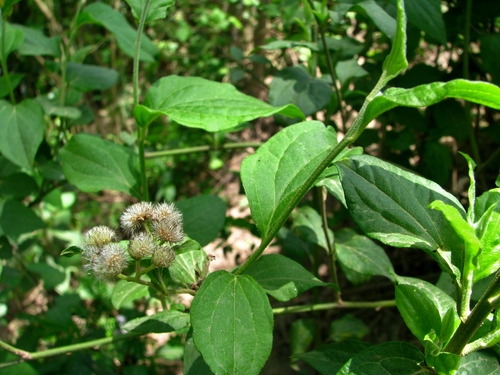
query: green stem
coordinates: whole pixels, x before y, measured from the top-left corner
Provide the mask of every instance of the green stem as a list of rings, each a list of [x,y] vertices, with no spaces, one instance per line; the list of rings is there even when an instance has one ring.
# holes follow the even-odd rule
[[[176,155],[185,154],[191,154],[195,152],[205,152],[217,149],[210,145],[204,145],[193,147],[183,148],[168,150],[153,152],[149,152],[145,153],[145,158],[148,159],[157,158]],[[217,148],[220,149],[225,149],[227,150],[239,148],[255,147],[256,148],[262,145],[262,142],[241,142],[237,143],[227,143],[222,145]]]
[[[443,351],[458,354],[463,354],[463,351],[466,346],[491,312],[494,307],[491,302],[491,298],[497,296],[500,290],[500,271],[499,271],[490,285],[465,321],[460,324],[453,336]]]
[[[150,3],[150,0],[145,0],[141,14],[138,27],[136,40],[135,41],[135,46],[133,64],[133,89],[134,109],[139,103],[139,68],[140,60],[141,42],[145,24],[145,21],[147,16]],[[149,201],[149,194],[147,182],[145,162],[145,155],[144,148],[147,129],[137,125],[137,133],[139,158],[142,196],[143,201]]]
[[[0,368],[14,365],[27,360],[32,360],[44,358],[62,354],[70,353],[81,350],[89,349],[133,338],[143,335],[143,333],[129,332],[131,333],[122,334],[95,340],[65,346],[41,351],[35,352],[27,352],[9,345],[0,340],[0,346],[8,351],[21,357],[20,360],[0,364]]]
[[[4,79],[8,89],[11,102],[15,106],[16,102],[8,70],[7,62],[5,56],[5,44],[6,26],[6,22],[3,18],[2,10],[0,8],[0,14],[1,30],[2,34],[1,43],[1,56],[0,56]]]
[[[324,26],[320,22],[318,15],[314,14],[318,28],[322,44],[326,59],[328,71],[331,77],[338,103],[341,115],[342,122],[341,129],[344,134],[346,133],[346,127],[347,115],[345,106],[343,104],[343,99],[341,90],[341,86],[336,74],[334,66],[327,43],[325,34],[325,30]],[[311,8],[314,9],[314,5],[312,0],[308,0]]]
[[[279,315],[301,313],[323,310],[329,310],[341,308],[350,308],[369,309],[371,308],[376,309],[388,307],[392,307],[396,306],[396,300],[380,300],[382,301],[364,302],[345,302],[347,301],[339,302],[325,303],[321,304],[303,305],[283,307],[273,309],[273,315]]]
[[[289,205],[282,210],[280,216],[273,222],[269,231],[263,236],[259,246],[245,262],[239,268],[234,271],[235,275],[241,274],[260,257],[293,209],[314,184],[317,179],[320,175],[342,151],[350,145],[360,136],[367,124],[363,124],[364,114],[368,105],[375,97],[385,84],[387,75],[384,71],[373,89],[367,97],[355,120],[345,136],[333,149],[310,176],[306,181],[290,200]]]

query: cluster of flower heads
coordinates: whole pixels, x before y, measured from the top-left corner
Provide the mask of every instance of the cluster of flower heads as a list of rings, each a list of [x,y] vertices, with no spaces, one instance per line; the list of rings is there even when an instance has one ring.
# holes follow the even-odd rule
[[[149,202],[140,202],[129,207],[125,210],[120,219],[121,226],[130,237],[128,248],[128,253],[135,261],[150,256],[152,264],[158,267],[167,268],[175,261],[175,253],[171,246],[184,240],[182,214],[174,205],[165,203],[153,204]],[[89,230],[85,236],[85,243],[83,255],[87,263],[86,267],[99,279],[113,279],[124,271],[128,264],[128,257],[124,249],[118,244],[115,231],[105,226],[98,226]]]

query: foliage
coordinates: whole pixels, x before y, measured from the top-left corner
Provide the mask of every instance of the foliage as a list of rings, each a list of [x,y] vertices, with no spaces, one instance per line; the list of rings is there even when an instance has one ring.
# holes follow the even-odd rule
[[[498,151],[497,111],[500,107],[498,34],[500,7],[485,1],[381,1],[297,2],[282,1],[206,2],[193,10],[190,1],[126,0],[128,4],[80,1],[68,8],[36,4],[49,21],[44,31],[31,25],[46,25],[38,12],[22,13],[32,2],[1,1],[0,158],[0,318],[8,330],[0,342],[2,371],[29,373],[109,373],[122,366],[124,373],[167,373],[169,360],[181,361],[184,373],[251,374],[264,373],[278,332],[274,325],[280,315],[309,312],[309,316],[288,321],[291,370],[341,374],[498,373],[498,298],[500,294],[499,179],[495,162]],[[239,174],[252,217],[239,220],[226,216],[226,205],[206,176],[224,169],[231,149],[250,146],[248,142],[230,142],[259,124],[257,118],[274,116],[272,136],[242,162]],[[209,272],[210,258],[202,247],[221,237],[233,226],[242,226],[260,237],[260,244],[249,257],[232,269]],[[417,341],[407,337],[360,342],[371,328],[349,313],[336,320],[320,313],[342,308],[368,309],[394,306]],[[386,252],[402,252],[403,247],[417,249],[438,265],[441,275],[436,286],[426,274],[411,278],[396,268]],[[361,301],[343,297],[351,285],[364,285],[373,277],[385,277],[394,288],[394,299],[374,301],[362,295]],[[150,333],[169,333],[169,341],[149,357],[145,355]],[[191,195],[185,185],[195,182],[197,196],[170,203],[149,203]],[[464,174],[470,187],[460,188],[451,174]],[[263,254],[272,243],[279,246],[282,254]],[[192,303],[180,303],[178,295],[193,295]],[[248,94],[266,93],[269,104]],[[109,208],[103,201],[111,197],[121,198]],[[326,320],[330,327],[328,338],[320,333]],[[38,294],[45,301],[33,303],[29,296]],[[253,26],[251,41],[242,37]],[[90,275],[80,266],[83,258]],[[121,232],[105,227],[119,225]],[[434,64],[425,56],[434,53]],[[324,263],[329,273],[319,272]]]

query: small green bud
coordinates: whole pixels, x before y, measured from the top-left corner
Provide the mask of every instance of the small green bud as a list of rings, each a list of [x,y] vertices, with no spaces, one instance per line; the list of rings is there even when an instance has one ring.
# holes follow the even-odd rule
[[[175,251],[169,246],[167,245],[157,246],[151,258],[152,264],[160,268],[167,268],[171,266],[175,260]]]

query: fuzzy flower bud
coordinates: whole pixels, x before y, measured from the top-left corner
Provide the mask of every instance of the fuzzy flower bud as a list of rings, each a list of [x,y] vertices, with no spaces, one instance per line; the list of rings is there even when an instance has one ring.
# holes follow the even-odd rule
[[[166,245],[161,246],[157,247],[152,256],[152,264],[158,267],[162,268],[166,268],[170,267],[173,263],[175,259],[175,252],[170,246]]]
[[[96,278],[104,280],[112,280],[124,270],[127,266],[128,261],[126,253],[121,246],[116,243],[113,243],[103,246],[98,253],[94,253],[88,266],[89,270],[93,273]]]
[[[155,206],[152,216],[152,230],[159,238],[167,242],[172,243],[181,242],[184,238],[182,219],[182,213],[172,204],[163,203]]]
[[[136,260],[139,260],[152,254],[157,246],[154,239],[150,234],[146,232],[142,232],[132,238],[129,244],[128,250],[131,257]]]
[[[86,234],[84,240],[86,245],[91,247],[96,246],[98,247],[106,245],[116,240],[116,236],[115,232],[111,229],[105,226],[98,226],[89,230]]]
[[[143,230],[145,222],[152,217],[153,209],[153,205],[149,202],[140,202],[128,207],[124,212],[120,218],[120,222],[122,227],[128,235],[133,235]]]

